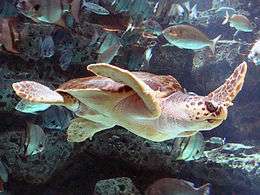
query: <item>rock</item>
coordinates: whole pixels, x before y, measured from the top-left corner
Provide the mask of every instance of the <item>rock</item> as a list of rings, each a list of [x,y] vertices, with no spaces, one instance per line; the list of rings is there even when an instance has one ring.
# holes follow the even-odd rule
[[[132,182],[133,181],[129,178],[124,177],[120,178],[115,178],[106,180],[102,180],[96,183],[94,194],[95,195],[130,195],[132,194],[137,195],[141,195],[141,194],[137,189]]]

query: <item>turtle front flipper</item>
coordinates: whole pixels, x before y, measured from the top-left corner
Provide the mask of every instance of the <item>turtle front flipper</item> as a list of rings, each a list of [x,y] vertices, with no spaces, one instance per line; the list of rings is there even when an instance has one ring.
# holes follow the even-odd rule
[[[67,131],[67,140],[70,142],[82,142],[87,139],[90,138],[91,140],[95,133],[100,132],[98,131],[104,130],[108,128],[111,128],[111,126],[108,126],[98,123],[85,119],[81,118],[77,118],[72,120],[70,125]]]
[[[88,66],[88,70],[89,70],[98,75],[110,78],[117,82],[127,85],[133,89],[139,96],[142,99],[150,113],[146,116],[148,117],[159,117],[161,114],[161,109],[159,100],[156,97],[156,92],[155,92],[143,81],[135,76],[135,75],[128,71],[109,64],[102,63],[98,63],[96,64],[92,64]]]
[[[214,100],[216,101],[223,102],[227,107],[233,104],[232,103],[232,102],[242,88],[247,70],[247,64],[248,63],[244,62],[239,65],[225,82],[224,84],[223,84],[215,90],[208,95],[209,98]]]
[[[22,105],[21,103],[17,105],[17,110],[21,111],[22,112],[27,112],[27,113],[32,111],[36,112],[38,111],[42,111],[46,109],[50,106],[53,105],[57,105],[64,106],[73,111],[77,110],[78,108],[78,103],[76,99],[67,93],[61,92],[57,92],[52,90],[48,87],[36,82],[32,81],[20,81],[22,82],[17,82],[12,84],[12,86],[16,94],[21,98],[22,98]],[[43,105],[46,104],[46,106]]]
[[[19,97],[23,99],[31,102],[40,103],[55,104],[60,103],[60,104],[64,103],[64,99],[63,96],[58,93],[57,92],[52,90],[48,87],[36,82],[32,81],[20,81],[22,82],[17,82],[12,84],[12,86],[14,90]]]

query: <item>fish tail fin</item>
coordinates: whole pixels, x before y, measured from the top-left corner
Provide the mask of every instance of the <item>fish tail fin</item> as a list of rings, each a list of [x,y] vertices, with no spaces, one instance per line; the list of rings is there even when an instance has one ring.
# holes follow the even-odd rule
[[[197,18],[198,11],[197,10],[197,4],[196,4],[192,7],[191,12],[191,17],[193,18]]]
[[[210,47],[211,48],[213,55],[215,52],[216,43],[218,42],[222,35],[217,36],[216,38],[212,40],[212,45],[211,43]]]
[[[211,184],[208,183],[204,185],[199,188],[198,187],[198,192],[201,192],[198,194],[206,195],[210,195],[210,188]]]
[[[226,11],[226,13],[224,21],[223,20],[222,25],[226,24],[229,20],[229,16],[230,18],[228,11]]]
[[[191,11],[191,8],[189,0],[188,2],[185,2],[184,5],[187,9],[189,11]]]

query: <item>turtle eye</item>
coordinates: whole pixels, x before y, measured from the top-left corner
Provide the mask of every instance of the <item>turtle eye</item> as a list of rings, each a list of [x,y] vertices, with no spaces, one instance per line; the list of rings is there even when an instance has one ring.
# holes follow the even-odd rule
[[[212,113],[217,111],[217,107],[215,107],[211,102],[207,102],[206,100],[205,104],[207,109],[210,113]]]

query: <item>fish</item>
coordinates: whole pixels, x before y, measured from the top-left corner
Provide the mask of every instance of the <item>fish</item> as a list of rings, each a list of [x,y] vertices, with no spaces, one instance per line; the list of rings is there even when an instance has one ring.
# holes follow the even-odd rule
[[[251,149],[255,147],[256,146],[248,146],[243,144],[237,143],[228,143],[222,146],[223,150],[232,151],[237,151],[243,149],[247,149],[245,150],[250,149]]]
[[[260,39],[256,41],[252,47],[248,56],[248,58],[249,60],[254,62],[256,66],[257,65],[260,65]]]
[[[27,123],[26,133],[25,150],[25,156],[31,156],[39,153],[43,151],[44,150],[47,137],[42,128],[38,125],[31,123]]]
[[[66,71],[69,67],[71,64],[72,59],[73,57],[73,53],[72,49],[68,48],[64,50],[64,52],[63,50],[59,59],[59,64],[62,70]]]
[[[171,44],[176,46],[180,48],[191,49],[195,50],[196,49],[200,49],[209,46],[213,54],[214,54],[216,44],[221,37],[221,35],[217,36],[215,39],[211,40],[203,33],[199,30],[192,26],[188,25],[174,25],[176,26],[171,26],[163,30],[163,34],[167,41]]]
[[[249,19],[245,16],[244,15],[234,14],[231,16],[230,17],[228,11],[226,11],[226,15],[224,21],[222,23],[223,25],[228,23],[229,22],[230,27],[234,27],[237,31],[247,32],[251,32],[255,29],[254,28],[252,24]]]
[[[104,33],[105,35],[105,37],[100,47],[99,48],[98,53],[102,53],[104,52],[113,45],[119,42],[119,36],[118,38],[115,34],[111,33]]]
[[[37,114],[37,112],[42,111],[44,111],[48,109],[51,105],[48,104],[34,103],[23,99],[19,101],[15,107],[16,110],[20,112],[25,113]]]
[[[123,45],[119,42],[118,42],[114,44],[109,48],[102,53],[99,54],[97,61],[97,63],[110,63],[118,53],[119,50],[122,46]]]
[[[6,166],[1,160],[0,163],[0,192],[4,192],[4,183],[8,182],[8,176],[9,174]]]
[[[195,188],[193,183],[190,182],[185,180],[173,178],[163,178],[156,181],[145,190],[145,195],[177,195],[181,194],[186,195],[209,195],[210,193],[210,184],[208,183],[198,188]]]
[[[47,110],[38,114],[37,119],[37,121],[39,121],[40,126],[44,128],[59,130],[64,130],[69,126],[70,122],[70,121],[73,117],[73,116],[72,112],[71,112],[64,107],[54,106],[52,106]]]
[[[15,42],[18,41],[20,36],[18,32],[16,31],[15,27],[16,19],[12,17],[8,17],[10,18],[0,18],[0,43],[8,52],[15,53],[19,53],[17,50]]]
[[[86,2],[86,0],[84,0],[82,5],[82,9],[83,7],[85,11],[91,12],[101,15],[108,15],[111,13],[108,10],[101,6],[97,4],[89,2]]]
[[[109,32],[124,32],[131,28],[133,26],[133,22],[132,18],[124,13],[120,13],[112,14],[112,13],[109,15],[99,15],[97,14],[92,16],[90,21],[89,22],[93,24],[99,25],[104,31]]]
[[[180,150],[178,157],[177,156],[176,160],[183,160],[187,161],[196,160],[200,158],[204,155],[204,151],[205,147],[204,139],[203,135],[199,132],[190,137],[176,138],[174,142],[174,146],[175,148],[179,148]]]
[[[55,24],[64,27],[66,27],[65,21],[63,19],[63,14],[66,12],[71,12],[74,18],[77,22],[79,22],[78,15],[78,13],[80,9],[79,0],[26,0],[18,0],[17,7],[18,11],[27,17],[32,19],[33,21],[38,22],[45,22]]]
[[[42,40],[41,38],[40,43],[40,56],[44,58],[48,58],[53,56],[55,52],[55,47],[54,42],[52,36],[47,36]]]
[[[226,138],[216,137],[211,137],[210,139],[205,142],[208,142],[212,144],[223,145],[224,145],[226,140]]]
[[[234,8],[230,7],[221,7],[216,10],[215,11],[216,14],[220,16],[225,16],[225,15],[228,10],[228,13],[232,15],[236,13],[236,10]]]
[[[141,26],[140,29],[143,30],[144,33],[156,36],[160,36],[162,33],[162,29],[161,25],[155,20],[150,18],[148,19],[143,21],[140,26]],[[134,28],[137,29],[138,29],[138,27]]]

